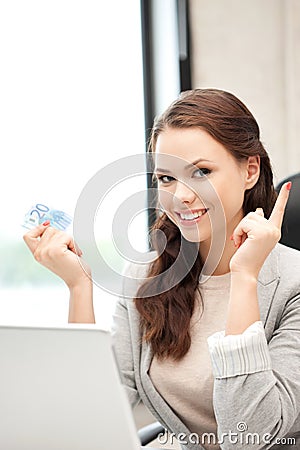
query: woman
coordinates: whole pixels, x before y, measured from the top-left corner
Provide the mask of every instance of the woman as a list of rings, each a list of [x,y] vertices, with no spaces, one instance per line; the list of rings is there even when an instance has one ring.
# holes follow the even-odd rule
[[[298,252],[278,244],[282,221],[291,183],[284,184],[276,200],[269,157],[260,141],[258,125],[246,106],[230,93],[211,89],[201,89],[183,93],[154,124],[150,144],[155,166],[154,173],[158,183],[158,199],[161,211],[154,228],[163,231],[167,239],[166,247],[162,249],[159,239],[153,241],[156,257],[148,267],[143,282],[137,286],[134,300],[125,296],[119,300],[115,313],[113,334],[117,354],[130,400],[133,405],[141,399],[162,424],[179,439],[184,448],[193,449],[260,449],[289,447],[280,439],[299,435],[300,427],[300,257]],[[72,239],[44,224],[25,235],[25,240],[36,259],[63,278],[71,290],[69,321],[94,322],[90,280],[78,264]],[[130,267],[131,275],[139,273],[140,268]]]

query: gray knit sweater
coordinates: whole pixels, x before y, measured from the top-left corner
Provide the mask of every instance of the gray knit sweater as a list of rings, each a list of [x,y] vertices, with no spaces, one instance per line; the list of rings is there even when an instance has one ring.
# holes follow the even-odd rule
[[[258,296],[262,323],[264,327],[265,337],[261,342],[261,351],[257,353],[256,365],[261,360],[261,370],[253,373],[249,367],[241,366],[236,373],[217,375],[214,382],[213,405],[218,427],[218,437],[222,442],[220,448],[226,450],[251,450],[266,449],[279,450],[300,449],[300,253],[278,243],[267,259],[259,275],[258,284]],[[114,317],[113,337],[116,353],[126,389],[132,406],[142,400],[156,418],[169,431],[180,437],[183,450],[199,450],[205,448],[189,438],[190,432],[157,391],[151,381],[149,370],[153,355],[149,346],[142,341],[139,325],[139,316],[132,299],[128,297],[129,288],[132,293],[132,285],[128,288],[124,285],[124,296],[118,300]],[[225,367],[230,358],[230,351],[226,352],[226,345],[220,353],[213,348],[214,358],[218,358],[218,367]],[[295,440],[291,446],[286,443],[291,436]],[[246,425],[247,430],[238,429],[241,422]],[[251,341],[244,340],[240,345],[249,346]],[[131,267],[129,271],[136,276],[136,268]],[[272,366],[264,363],[266,355]]]

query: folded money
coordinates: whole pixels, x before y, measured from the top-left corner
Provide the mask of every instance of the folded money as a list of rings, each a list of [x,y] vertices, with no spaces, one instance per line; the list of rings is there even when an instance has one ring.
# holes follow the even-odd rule
[[[33,206],[30,209],[26,214],[24,218],[23,226],[26,228],[31,229],[42,223],[49,220],[51,226],[59,230],[63,231],[70,225],[72,221],[72,217],[63,211],[51,208],[44,204],[38,203]]]

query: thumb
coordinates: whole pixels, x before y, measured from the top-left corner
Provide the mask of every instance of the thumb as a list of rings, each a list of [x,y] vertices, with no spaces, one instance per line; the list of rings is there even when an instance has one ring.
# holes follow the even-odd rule
[[[260,208],[256,208],[255,213],[263,217],[264,217],[264,213],[263,209],[259,207]]]
[[[51,223],[45,222],[45,226],[44,224],[39,225],[28,232],[23,236],[23,238],[26,244],[32,253],[34,253],[39,244],[39,240]]]

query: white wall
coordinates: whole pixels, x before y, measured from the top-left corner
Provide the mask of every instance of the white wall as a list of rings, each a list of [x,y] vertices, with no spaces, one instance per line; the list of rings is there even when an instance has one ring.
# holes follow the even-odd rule
[[[275,175],[275,182],[300,170],[300,154],[299,150],[300,132],[300,111],[298,106],[300,99],[300,53],[299,49],[300,39],[300,1],[293,0],[190,0],[190,10],[192,65],[192,79],[193,87],[213,87],[230,91],[244,101],[256,118],[260,126],[262,139],[271,158]]]

